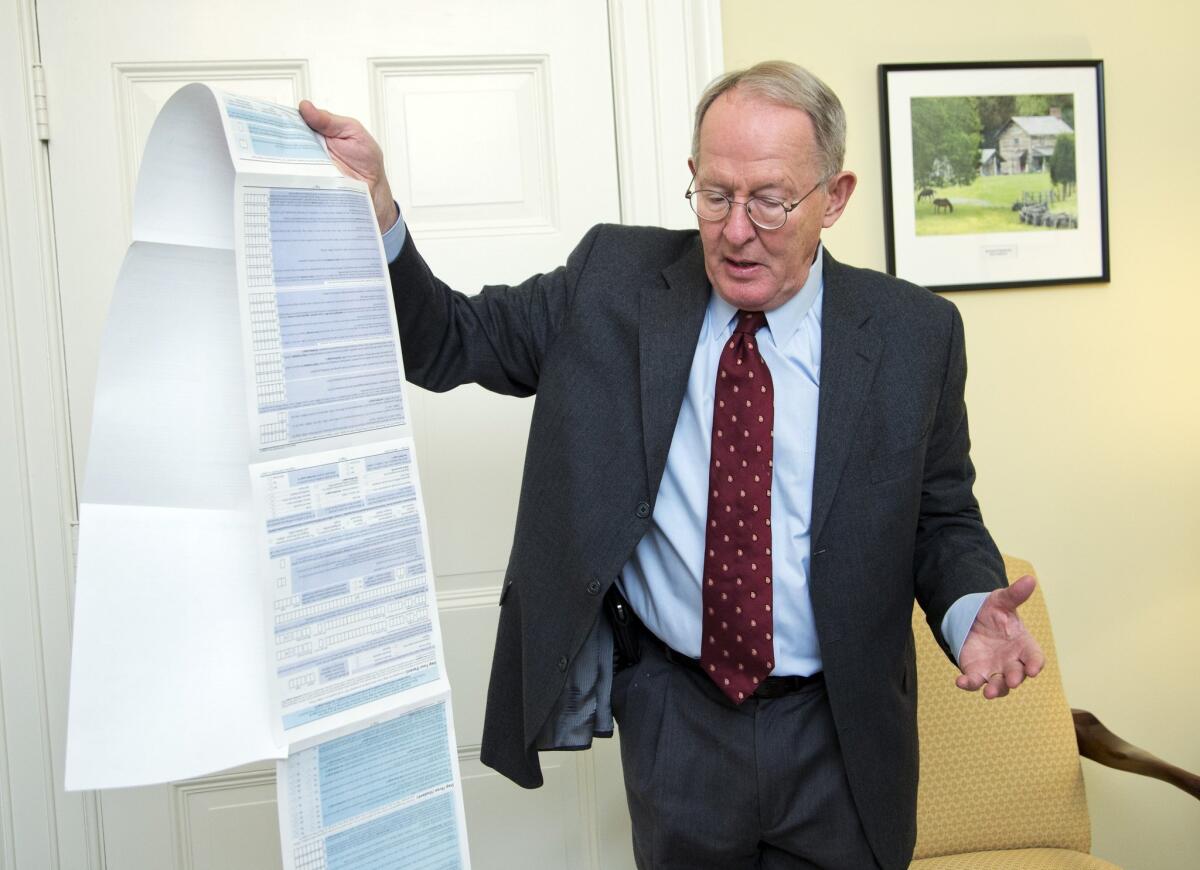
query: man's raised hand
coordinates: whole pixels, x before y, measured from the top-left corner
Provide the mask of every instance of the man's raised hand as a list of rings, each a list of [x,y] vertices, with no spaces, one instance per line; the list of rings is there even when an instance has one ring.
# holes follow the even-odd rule
[[[983,687],[984,698],[991,699],[1004,696],[1027,677],[1034,677],[1042,670],[1045,660],[1039,645],[1025,627],[1017,614],[1017,608],[1032,595],[1037,581],[1027,574],[1008,587],[992,591],[985,600],[960,651],[960,667],[963,672],[955,681],[958,687],[967,691],[975,691]]]
[[[385,173],[382,151],[376,141],[357,120],[317,108],[311,101],[302,100],[299,105],[299,112],[306,123],[316,132],[325,137],[332,158],[344,175],[365,182],[369,187],[376,216],[381,232],[385,232],[394,225],[399,216]]]

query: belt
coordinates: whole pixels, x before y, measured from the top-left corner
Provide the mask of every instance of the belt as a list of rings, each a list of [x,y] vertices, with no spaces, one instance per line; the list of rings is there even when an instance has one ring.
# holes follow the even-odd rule
[[[770,676],[761,682],[755,692],[753,697],[760,699],[772,699],[788,695],[824,681],[823,671],[807,676]],[[659,643],[667,660],[682,667],[692,670],[710,680],[700,661],[680,653],[660,641]]]

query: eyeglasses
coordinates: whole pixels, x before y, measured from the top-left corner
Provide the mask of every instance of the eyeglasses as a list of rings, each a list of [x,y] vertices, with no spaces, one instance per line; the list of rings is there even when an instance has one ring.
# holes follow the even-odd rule
[[[828,175],[820,180],[804,195],[790,204],[772,197],[755,196],[743,201],[736,200],[718,191],[705,189],[693,191],[692,186],[695,182],[695,174],[685,194],[694,213],[702,220],[714,222],[725,220],[734,204],[741,205],[745,208],[749,218],[758,228],[769,230],[776,229],[783,226],[789,214],[828,179]]]

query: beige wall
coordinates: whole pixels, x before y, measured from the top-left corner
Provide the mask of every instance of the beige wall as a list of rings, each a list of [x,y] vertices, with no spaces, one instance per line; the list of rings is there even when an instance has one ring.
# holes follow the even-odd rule
[[[861,180],[848,212],[825,240],[837,257],[860,266],[885,267],[876,64],[890,62],[1097,58],[1105,60],[1111,267],[1111,284],[949,293],[965,317],[969,354],[968,400],[983,512],[1001,548],[1032,560],[1044,578],[1068,695],[1073,705],[1091,710],[1118,734],[1192,771],[1200,771],[1200,372],[1196,344],[1200,307],[1196,276],[1200,241],[1200,174],[1196,167],[1200,120],[1194,93],[1200,6],[1190,0],[1153,0],[1136,8],[1125,3],[1016,0],[1005,4],[852,0],[826,4],[760,0],[724,0],[724,42],[728,69],[777,56],[803,63],[827,81],[844,100],[851,125],[847,164]],[[1170,786],[1084,763],[1096,854],[1135,870],[1191,870],[1200,856],[1200,804]],[[981,747],[981,751],[1019,751],[1019,734],[1011,747]]]

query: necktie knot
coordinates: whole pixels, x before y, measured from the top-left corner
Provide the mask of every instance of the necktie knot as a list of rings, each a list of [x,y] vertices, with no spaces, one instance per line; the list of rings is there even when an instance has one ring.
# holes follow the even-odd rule
[[[751,311],[739,310],[737,313],[737,318],[734,329],[734,333],[739,333],[753,335],[767,324],[765,313],[761,311]]]

